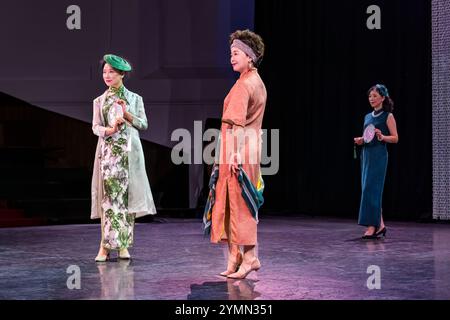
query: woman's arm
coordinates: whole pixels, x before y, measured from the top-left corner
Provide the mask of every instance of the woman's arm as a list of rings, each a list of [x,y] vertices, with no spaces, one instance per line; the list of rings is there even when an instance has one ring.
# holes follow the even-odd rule
[[[361,146],[362,145],[364,144],[364,140],[363,137],[355,137],[354,139],[354,143]]]
[[[98,100],[94,100],[93,107],[93,119],[92,124],[93,122],[92,129],[94,134],[100,137],[103,137],[111,135],[117,132],[118,130],[118,126],[120,121],[115,123],[113,127],[107,127],[103,126],[100,116],[100,107],[99,102]]]
[[[383,141],[387,143],[397,143],[399,139],[398,136],[395,118],[394,117],[392,113],[388,116],[386,123],[388,127],[390,136],[387,136],[383,135],[379,129],[376,133],[379,141]]]
[[[100,116],[99,112],[99,102],[97,98],[93,103],[93,115],[92,126],[92,130],[94,134],[100,137],[104,137],[107,133],[107,127],[103,126]]]
[[[146,130],[148,127],[148,123],[146,115],[143,101],[142,97],[138,97],[137,106],[137,115],[133,114],[128,111],[124,110],[124,118],[133,125],[136,129],[141,130]]]
[[[227,139],[227,143],[232,142],[232,151],[233,153],[230,159],[229,168],[234,173],[238,170],[238,165],[247,160],[248,159],[243,159],[243,150],[245,135],[244,129],[246,124],[247,111],[250,98],[250,93],[245,84],[245,83],[238,81],[232,89],[230,93],[231,97],[227,107],[222,117],[222,122],[227,123],[230,127],[231,135]]]
[[[236,174],[239,165],[243,163],[243,147],[245,143],[245,138],[244,127],[237,125],[233,125],[231,130],[232,134],[229,138],[233,139],[232,140],[232,148],[233,152],[230,159],[229,170]],[[249,159],[244,159],[247,161]]]

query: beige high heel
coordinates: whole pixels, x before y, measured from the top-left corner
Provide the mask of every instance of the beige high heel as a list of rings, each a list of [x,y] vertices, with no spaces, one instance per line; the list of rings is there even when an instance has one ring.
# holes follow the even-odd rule
[[[228,261],[227,270],[223,272],[220,273],[220,275],[226,277],[231,274],[236,272],[242,263],[243,259],[242,255],[240,253],[236,261],[234,261],[229,258]]]
[[[125,249],[121,249],[119,252],[119,258],[122,259],[130,259],[131,257],[126,247]]]
[[[257,271],[260,269],[261,265],[261,264],[258,258],[256,256],[255,258],[250,265],[251,266],[247,269],[244,265],[244,263],[241,264],[238,271],[227,276],[228,278],[237,279],[242,279],[246,278],[248,274],[252,271]]]
[[[104,255],[98,254],[95,259],[95,262],[104,262],[108,260],[109,260],[110,254],[110,253],[108,250],[106,255]]]

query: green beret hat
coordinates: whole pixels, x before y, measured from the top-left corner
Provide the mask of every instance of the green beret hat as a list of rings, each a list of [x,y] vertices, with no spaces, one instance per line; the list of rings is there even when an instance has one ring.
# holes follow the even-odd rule
[[[131,71],[131,66],[128,61],[118,56],[111,54],[105,54],[103,58],[105,62],[112,66],[114,68],[123,71]]]

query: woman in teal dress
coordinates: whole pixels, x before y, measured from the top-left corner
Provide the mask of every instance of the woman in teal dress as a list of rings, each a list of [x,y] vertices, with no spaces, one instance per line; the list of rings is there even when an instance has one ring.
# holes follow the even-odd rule
[[[379,237],[381,235],[386,236],[386,229],[382,215],[382,199],[388,159],[387,143],[398,143],[398,137],[395,119],[393,115],[393,102],[389,95],[387,88],[384,85],[378,84],[369,89],[368,94],[368,98],[373,111],[366,115],[364,121],[364,136],[354,138],[355,144],[363,146],[361,156],[361,173],[362,191],[359,214],[359,219],[358,224],[368,227],[362,239],[370,239]],[[374,128],[371,135],[370,128]]]
[[[92,202],[91,215],[92,219],[100,218],[102,235],[99,251],[95,261],[100,262],[107,260],[110,251],[116,249],[119,253],[119,258],[130,259],[128,248],[132,246],[134,241],[134,219],[149,214],[157,214],[145,168],[145,160],[139,134],[139,130],[146,130],[148,125],[142,97],[126,89],[123,84],[124,75],[131,70],[130,64],[123,58],[110,54],[104,56],[103,67],[103,79],[108,88],[102,95],[94,100],[93,119],[93,133],[99,137],[96,151],[92,182]]]

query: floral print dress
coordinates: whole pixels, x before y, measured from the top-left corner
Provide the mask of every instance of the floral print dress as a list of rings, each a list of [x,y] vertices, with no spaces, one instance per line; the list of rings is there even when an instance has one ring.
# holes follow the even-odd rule
[[[130,150],[130,132],[127,124],[123,124],[117,133],[104,137],[101,147],[101,158],[100,167],[103,184],[103,197],[101,205],[103,214],[102,221],[102,246],[111,250],[118,250],[127,248],[132,246],[135,215],[128,212],[128,196],[129,176],[128,153]],[[106,96],[105,102],[102,107],[102,112],[107,126],[112,127],[117,117],[123,117],[121,106],[117,103],[118,99],[126,100],[123,94],[123,86],[120,89],[110,88]]]

